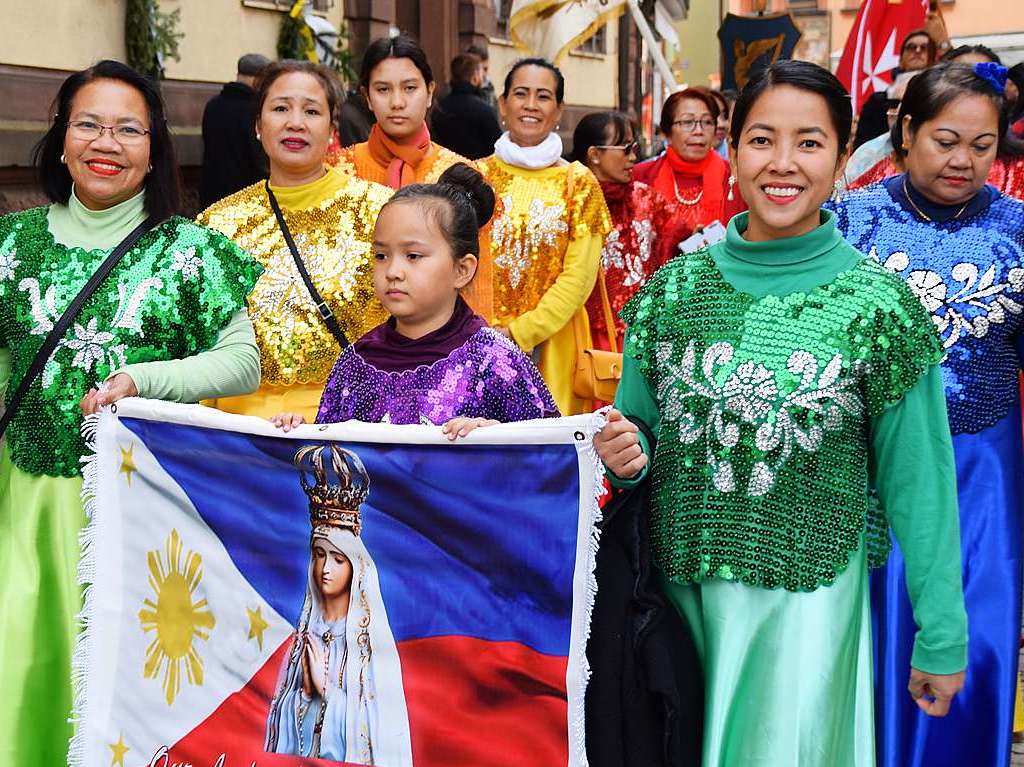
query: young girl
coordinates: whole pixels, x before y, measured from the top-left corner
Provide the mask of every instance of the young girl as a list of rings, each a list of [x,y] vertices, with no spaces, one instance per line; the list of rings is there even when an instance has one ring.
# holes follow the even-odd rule
[[[538,371],[513,342],[487,326],[460,297],[460,292],[473,280],[479,256],[479,231],[489,220],[494,210],[494,194],[481,175],[463,163],[447,169],[436,184],[415,184],[402,189],[381,209],[374,235],[374,287],[378,297],[392,317],[343,351],[326,385],[316,422],[323,423],[354,419],[369,422],[444,424],[450,440],[467,434],[480,425],[559,415],[558,410]],[[286,431],[305,421],[299,414],[283,413],[270,419]]]
[[[622,312],[628,328],[622,380],[608,424],[593,440],[616,485],[635,483],[652,464],[651,542],[665,593],[689,626],[704,662],[705,691],[704,767],[754,764],[817,767],[870,767],[875,760],[868,567],[886,561],[890,525],[904,553],[907,584],[918,628],[909,674],[909,694],[930,715],[943,716],[965,678],[966,626],[959,560],[959,535],[953,457],[939,367],[943,346],[918,299],[902,281],[843,241],[833,215],[820,209],[842,173],[851,124],[848,94],[833,74],[806,62],[784,61],[770,67],[741,93],[731,125],[730,162],[750,211],[731,219],[725,241],[673,260],[654,276]],[[625,415],[642,418],[659,438],[654,455]],[[876,489],[883,513],[869,503],[869,486]]]

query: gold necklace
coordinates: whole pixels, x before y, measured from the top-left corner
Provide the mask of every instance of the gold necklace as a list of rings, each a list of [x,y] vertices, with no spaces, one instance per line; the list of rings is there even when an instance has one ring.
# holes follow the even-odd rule
[[[703,187],[694,199],[688,200],[681,196],[676,177],[673,170],[672,176],[675,196],[678,202],[687,206],[693,206],[700,202],[702,198],[704,190]]]
[[[904,174],[903,183],[903,190],[907,198],[914,210],[925,222],[932,223],[934,220],[920,209],[913,200],[907,187],[907,178]],[[968,200],[950,220],[957,220],[964,212],[972,200]]]

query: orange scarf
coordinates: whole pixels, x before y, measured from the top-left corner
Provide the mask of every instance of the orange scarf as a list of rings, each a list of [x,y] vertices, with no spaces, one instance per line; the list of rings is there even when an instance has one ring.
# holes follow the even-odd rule
[[[417,133],[400,143],[389,137],[376,123],[372,128],[367,141],[367,148],[374,161],[387,169],[387,185],[396,190],[406,185],[416,183],[416,168],[425,159],[431,148],[431,138],[425,122]]]
[[[686,161],[669,145],[652,185],[670,201],[680,205],[675,174],[700,177],[702,194],[696,224],[702,226],[709,224],[716,219],[725,225],[725,190],[728,165],[715,151],[709,151],[703,160],[696,162]]]

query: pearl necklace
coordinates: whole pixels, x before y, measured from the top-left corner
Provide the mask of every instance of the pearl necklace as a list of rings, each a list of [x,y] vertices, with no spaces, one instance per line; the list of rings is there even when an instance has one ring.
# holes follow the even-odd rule
[[[703,187],[694,199],[688,200],[681,196],[676,177],[674,171],[672,175],[675,197],[679,203],[688,206],[693,206],[697,204],[701,201],[704,191]]]
[[[905,174],[902,183],[904,193],[917,215],[927,223],[932,223],[934,220],[920,209],[913,200],[907,187],[906,175]],[[968,200],[957,212],[950,220],[957,220],[964,212],[972,200]]]

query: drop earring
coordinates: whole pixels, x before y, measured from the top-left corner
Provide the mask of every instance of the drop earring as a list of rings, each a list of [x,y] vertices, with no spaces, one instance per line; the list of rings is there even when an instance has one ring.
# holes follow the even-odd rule
[[[837,204],[842,201],[844,184],[841,179],[836,179],[831,197],[832,202]]]
[[[62,153],[60,156],[60,163],[66,165],[66,161],[65,154]]]
[[[730,174],[728,181],[728,189],[727,200],[732,201],[735,199],[734,192],[734,186],[736,181],[736,177],[734,175]]]

